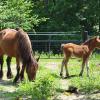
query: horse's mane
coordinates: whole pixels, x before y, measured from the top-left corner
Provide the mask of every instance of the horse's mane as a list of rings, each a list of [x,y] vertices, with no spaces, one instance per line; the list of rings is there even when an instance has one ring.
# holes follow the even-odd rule
[[[18,40],[18,47],[21,57],[22,61],[25,63],[31,63],[29,62],[33,60],[32,53],[32,49],[31,42],[28,36],[28,34],[21,29],[19,29],[16,36],[17,36]]]
[[[83,43],[81,44],[84,45],[88,44],[95,38],[97,37],[95,37],[92,38],[87,40]]]

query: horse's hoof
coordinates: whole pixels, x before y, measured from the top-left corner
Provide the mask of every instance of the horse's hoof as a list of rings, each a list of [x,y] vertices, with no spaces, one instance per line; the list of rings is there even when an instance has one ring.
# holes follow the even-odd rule
[[[60,73],[61,78],[62,77],[62,73]]]
[[[13,75],[10,75],[6,77],[9,79],[13,78]]]
[[[12,73],[7,73],[7,78],[9,79],[13,78],[13,77]]]
[[[1,70],[0,72],[0,80],[1,80],[3,76],[3,72]]]
[[[19,79],[21,80],[19,81],[24,81],[24,77]]]
[[[13,78],[13,76],[11,72],[7,72],[7,78],[9,79]]]
[[[22,74],[21,73],[19,79],[20,77],[20,81],[23,81],[24,79],[24,75]]]
[[[13,80],[13,85],[18,85],[16,84],[20,83],[20,80],[16,81],[17,80]]]
[[[79,74],[79,77],[82,77],[82,74]]]
[[[16,84],[18,80],[15,76],[15,79],[13,80],[13,84]]]
[[[70,78],[69,77],[69,76],[65,76],[64,79]]]

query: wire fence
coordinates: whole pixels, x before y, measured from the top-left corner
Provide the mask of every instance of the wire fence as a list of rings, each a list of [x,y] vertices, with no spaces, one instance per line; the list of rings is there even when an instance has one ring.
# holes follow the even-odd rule
[[[62,43],[67,43],[71,42],[72,43],[76,43],[78,44],[82,42],[82,36],[80,31],[75,31],[71,32],[28,32],[28,34],[31,40],[32,44],[33,50],[38,52],[39,54],[44,55],[40,57],[43,58],[53,58],[51,59],[55,58],[58,59],[56,58],[61,58],[61,52],[60,47]],[[52,55],[56,55],[55,57]]]

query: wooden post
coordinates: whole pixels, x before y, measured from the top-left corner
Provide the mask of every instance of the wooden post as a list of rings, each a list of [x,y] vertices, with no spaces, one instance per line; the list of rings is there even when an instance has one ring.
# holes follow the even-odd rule
[[[51,47],[51,35],[49,35],[49,47],[48,45],[49,49],[49,57],[50,59]]]
[[[88,31],[83,31],[82,34],[82,40],[84,43],[87,39],[88,41]]]

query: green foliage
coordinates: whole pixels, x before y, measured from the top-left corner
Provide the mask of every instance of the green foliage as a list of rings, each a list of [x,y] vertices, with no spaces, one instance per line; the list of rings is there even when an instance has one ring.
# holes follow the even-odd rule
[[[38,24],[42,22],[40,21],[45,21],[45,18],[38,18],[38,15],[33,13],[32,14],[32,9],[34,9],[34,3],[31,2],[27,0],[4,0],[6,1],[1,1],[0,4],[0,27],[1,29],[5,28],[9,28],[7,27],[12,28],[21,27],[26,30],[28,31],[29,30],[33,30],[34,26],[34,25],[38,25]]]
[[[22,83],[19,85],[18,94],[22,94],[22,97],[27,95],[27,97],[30,96],[32,97],[32,100],[47,100],[50,96],[54,95],[55,91],[55,80],[53,76],[52,77],[49,71],[45,71],[48,73],[46,73],[42,72],[44,73],[39,73],[38,77],[35,81],[34,83],[30,82],[26,82]]]
[[[81,92],[88,93],[92,93],[96,92],[100,90],[100,86],[99,85],[100,81],[98,80],[100,80],[99,76],[95,76],[94,78],[93,76],[89,78],[88,77],[80,78],[75,78],[72,80],[71,81],[72,84],[70,85],[73,85],[77,87],[78,87],[79,91]]]
[[[45,5],[44,0],[40,0],[39,2],[38,0],[35,2],[37,6],[35,6],[37,10],[36,11],[39,15],[40,16],[45,16],[50,19],[45,23],[42,23],[39,27],[40,29],[38,30],[43,31],[67,31],[80,30],[81,26],[80,24],[81,20],[86,19],[87,21],[87,26],[85,27],[88,27],[90,31],[91,30],[96,30],[98,29],[99,21],[100,14],[99,13],[99,0],[58,0],[56,1],[56,5],[55,6],[53,2],[51,1],[53,0],[48,0],[49,2],[50,3],[46,4]]]
[[[47,0],[50,2],[46,3],[45,0],[0,0],[0,27],[1,29],[9,27],[12,28],[21,27],[28,31],[33,31],[34,29],[37,31],[75,31],[80,30],[81,27],[80,22],[84,19],[88,20],[87,21],[86,26],[91,32],[98,31],[99,29],[99,19],[100,15],[99,10],[99,0],[54,0],[57,2],[54,4],[53,0]]]

